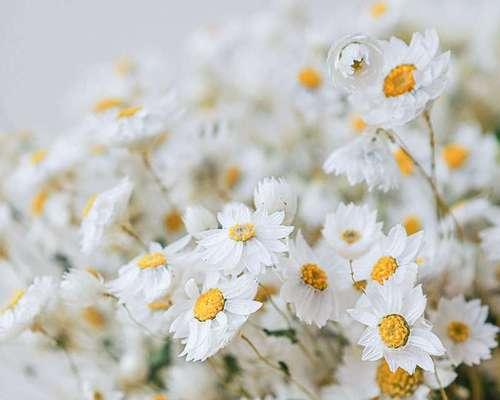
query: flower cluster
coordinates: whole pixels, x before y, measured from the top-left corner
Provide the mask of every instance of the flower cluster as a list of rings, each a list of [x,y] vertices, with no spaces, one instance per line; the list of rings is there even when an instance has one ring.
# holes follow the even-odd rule
[[[496,75],[500,70],[497,58],[478,56],[478,45],[488,54],[500,44],[494,29],[500,20],[500,7],[488,2],[483,33],[463,34],[476,6],[466,1],[446,1],[438,14],[434,2],[375,1],[339,2],[334,11],[317,15],[300,1],[282,1],[246,20],[196,31],[187,42],[188,65],[176,76],[169,76],[161,58],[124,58],[102,67],[72,99],[75,126],[57,136],[19,131],[1,134],[0,231],[0,302],[0,347],[26,388],[33,387],[53,398],[97,400],[288,399],[474,399],[499,397],[500,382],[494,373],[500,308],[500,189],[495,183],[500,176],[498,129],[500,118]],[[438,17],[451,20],[442,34],[427,27]]]

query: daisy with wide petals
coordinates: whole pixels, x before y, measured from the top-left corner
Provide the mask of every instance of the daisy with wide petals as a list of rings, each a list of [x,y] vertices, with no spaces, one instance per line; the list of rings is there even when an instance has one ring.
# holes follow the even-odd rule
[[[169,289],[172,279],[172,269],[183,256],[178,253],[190,242],[190,237],[186,236],[163,248],[159,243],[152,243],[149,248],[149,252],[136,257],[118,271],[119,276],[108,284],[111,291],[121,299],[131,296],[142,296],[146,301],[151,302],[163,295]]]
[[[359,110],[368,124],[391,127],[404,125],[414,119],[426,109],[430,102],[439,97],[446,87],[450,53],[438,53],[439,39],[435,30],[428,30],[423,34],[414,32],[409,46],[397,38],[393,37],[388,41],[380,42],[384,58],[384,66],[380,75],[370,88],[354,93],[351,97],[352,102]]]
[[[294,227],[282,225],[285,214],[281,211],[270,214],[264,209],[253,211],[243,204],[239,203],[232,203],[225,207],[223,211],[218,214],[218,218],[221,228],[205,231],[203,239],[199,243],[202,258],[215,268],[223,271],[228,274],[236,275],[246,270],[256,275],[260,273],[263,267],[276,264],[276,256],[288,250],[285,240],[292,231]]]
[[[285,281],[281,289],[280,296],[287,302],[293,305],[298,318],[309,324],[313,323],[320,327],[324,326],[329,319],[338,319],[339,314],[337,296],[336,279],[331,260],[317,254],[307,243],[299,231],[295,240],[289,244],[289,257],[280,259],[280,265]]]
[[[365,205],[361,206],[357,206],[351,203],[347,205],[340,203],[335,212],[327,214],[324,228],[322,232],[326,240],[340,256],[348,260],[353,260],[363,256],[380,236],[382,224],[377,222],[377,210],[372,211]]]
[[[367,288],[366,295],[362,297],[354,309],[348,310],[352,318],[367,326],[358,343],[364,347],[361,359],[372,361],[384,358],[392,372],[396,371],[398,367],[413,375],[417,366],[427,371],[434,371],[434,364],[431,356],[439,356],[444,354],[445,350],[437,336],[431,332],[431,325],[422,317],[426,306],[426,298],[423,293],[421,284],[413,288],[389,280],[384,286],[376,284]]]
[[[407,237],[405,229],[402,225],[396,225],[390,230],[388,235],[381,238],[366,255],[353,262],[354,278],[358,281],[376,282],[382,285],[389,279],[395,279],[398,283],[406,281],[411,285],[415,283],[417,272],[416,258],[422,243],[423,236],[423,232],[421,231]]]
[[[206,278],[201,291],[194,279],[189,279],[186,283],[184,289],[188,298],[176,301],[169,311],[175,318],[170,327],[174,338],[181,339],[185,347],[180,356],[186,356],[187,361],[202,361],[214,354],[221,348],[226,345],[246,321],[250,315],[259,309],[262,303],[253,300],[257,292],[257,283],[254,278],[249,275],[243,275],[233,279],[224,278],[219,273],[210,273]]]
[[[442,341],[452,362],[456,365],[463,363],[470,366],[481,362],[479,361],[491,358],[491,350],[498,345],[495,338],[499,328],[492,324],[485,322],[488,315],[488,306],[481,304],[479,298],[467,302],[461,294],[451,299],[442,298],[439,303],[438,309],[433,315],[432,320],[434,324],[436,332]]]

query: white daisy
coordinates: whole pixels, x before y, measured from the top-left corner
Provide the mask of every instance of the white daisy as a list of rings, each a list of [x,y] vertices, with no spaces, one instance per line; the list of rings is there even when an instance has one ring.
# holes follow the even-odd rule
[[[116,186],[96,196],[92,196],[88,201],[83,213],[84,215],[81,226],[81,247],[83,252],[88,254],[101,245],[104,239],[105,234],[117,223],[125,217],[125,213],[132,193],[133,186],[129,179],[125,178]]]
[[[450,56],[449,52],[438,55],[439,39],[435,30],[427,30],[424,34],[418,33],[413,34],[411,42],[408,46],[400,39],[393,37],[388,41],[379,42],[383,52],[384,64],[382,72],[369,88],[354,93],[351,99],[354,105],[359,109],[368,124],[390,127],[404,125],[421,114],[431,101],[439,97],[445,88],[447,81],[447,74]]]
[[[118,278],[108,283],[109,289],[121,299],[125,299],[130,296],[142,296],[146,301],[151,302],[164,295],[171,285],[173,269],[182,257],[179,253],[190,241],[190,236],[185,237],[163,248],[159,243],[151,243],[149,247],[149,252],[136,257],[118,271]]]
[[[294,227],[282,225],[284,217],[284,212],[276,212],[269,215],[266,210],[251,211],[248,207],[239,203],[233,203],[225,207],[223,211],[218,214],[218,220],[222,227],[218,229],[208,230],[203,233],[204,237],[199,243],[202,258],[216,268],[237,276],[242,271],[247,270],[253,274],[259,274],[263,267],[276,264],[276,256],[288,250],[284,241],[292,231]]]
[[[407,237],[405,229],[402,225],[396,225],[390,230],[388,235],[380,238],[366,255],[354,261],[353,266],[354,276],[357,281],[361,281],[376,282],[382,285],[389,279],[393,279],[400,283],[405,281],[411,286],[416,282],[417,270],[416,258],[421,246],[423,237],[423,232],[421,231]]]
[[[365,181],[370,191],[376,188],[385,192],[397,186],[399,178],[399,171],[391,151],[387,143],[380,135],[365,133],[347,144],[334,150],[323,164],[323,168],[326,173],[333,173],[336,175],[345,175],[352,186]]]
[[[361,206],[357,206],[351,203],[347,206],[341,202],[334,213],[327,214],[324,228],[322,232],[326,240],[340,256],[348,260],[354,260],[364,255],[378,238],[381,233],[382,223],[377,223],[377,211],[372,211],[365,205]]]
[[[170,327],[173,337],[177,339],[181,338],[185,346],[181,356],[186,355],[187,361],[202,361],[214,354],[221,348],[227,344],[252,313],[258,310],[262,304],[253,300],[257,291],[257,283],[254,278],[248,275],[242,275],[234,279],[224,278],[217,273],[210,273],[206,278],[201,291],[194,279],[187,280],[184,289],[188,299],[176,301],[169,311],[172,315],[176,316]]]
[[[264,209],[270,214],[278,211],[282,211],[286,214],[283,223],[290,224],[294,219],[297,209],[297,196],[292,188],[284,178],[268,177],[259,182],[254,192],[254,203],[256,209]]]
[[[73,269],[64,274],[60,285],[62,298],[68,305],[77,305],[83,307],[89,306],[96,303],[99,299],[106,295],[107,291],[103,277],[96,271],[90,268],[85,270]]]
[[[17,335],[32,325],[40,314],[49,308],[57,292],[57,285],[55,281],[52,277],[45,276],[35,278],[33,283],[26,289],[19,289],[14,292],[11,298],[8,302],[0,311],[0,339],[7,339]]]
[[[433,315],[432,320],[434,324],[436,333],[438,334],[444,345],[451,361],[456,365],[463,363],[470,365],[478,364],[483,360],[491,358],[491,350],[497,346],[496,338],[499,328],[492,324],[485,322],[488,315],[488,306],[484,305],[482,306],[478,298],[467,302],[464,298],[462,294],[451,299],[441,298],[437,310]]]
[[[373,361],[384,358],[393,372],[399,367],[410,373],[414,373],[417,366],[427,371],[434,371],[434,366],[431,355],[438,356],[444,354],[445,350],[437,336],[431,332],[431,325],[423,319],[423,315],[426,305],[426,298],[423,294],[421,284],[411,289],[407,286],[388,281],[383,286],[376,284],[367,288],[366,294],[354,309],[348,310],[352,318],[367,326],[358,343],[364,347],[362,355],[363,360]]]
[[[319,327],[324,326],[328,320],[338,319],[339,315],[335,273],[333,269],[332,260],[315,253],[299,232],[294,241],[289,243],[289,258],[280,258],[280,268],[285,280],[281,289],[280,295],[284,301],[293,304],[297,317],[309,324],[315,323]]]

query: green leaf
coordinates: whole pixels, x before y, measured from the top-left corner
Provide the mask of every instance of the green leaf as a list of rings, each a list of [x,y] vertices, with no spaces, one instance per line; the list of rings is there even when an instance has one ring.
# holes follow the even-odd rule
[[[161,389],[165,389],[165,385],[161,378],[160,374],[162,370],[167,367],[171,364],[171,344],[169,340],[166,340],[164,344],[156,351],[151,353],[149,357],[149,361],[148,382],[153,384]]]
[[[279,368],[280,368],[287,377],[290,377],[290,371],[288,366],[285,362],[281,361],[278,361]]]
[[[297,337],[296,332],[295,330],[291,328],[287,329],[271,330],[264,328],[263,331],[266,335],[270,336],[279,337],[283,337],[287,338],[292,342],[290,343],[296,344],[298,341]]]
[[[239,365],[238,360],[232,354],[228,354],[223,357],[225,372],[224,383],[228,383],[232,382],[235,377],[241,373],[241,369]]]

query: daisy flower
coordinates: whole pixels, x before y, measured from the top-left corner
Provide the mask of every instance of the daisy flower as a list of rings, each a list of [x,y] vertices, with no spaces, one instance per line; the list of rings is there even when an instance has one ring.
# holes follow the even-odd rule
[[[438,54],[439,40],[436,30],[427,30],[424,34],[414,33],[408,46],[400,39],[393,37],[388,41],[379,42],[383,53],[384,64],[382,72],[370,87],[354,93],[351,97],[353,103],[360,111],[368,124],[390,127],[403,125],[414,119],[425,110],[429,103],[441,95],[447,83],[447,74],[450,57],[450,52]]]
[[[438,356],[443,355],[445,350],[437,336],[431,332],[431,325],[423,319],[423,315],[426,305],[426,298],[423,293],[421,284],[411,289],[407,285],[397,284],[393,281],[388,281],[384,286],[376,284],[367,288],[366,295],[362,297],[354,309],[348,311],[352,318],[367,326],[358,343],[364,347],[362,355],[363,360],[375,361],[384,357],[392,373],[399,367],[413,375],[417,366],[427,371],[434,371],[434,365],[431,355]]]
[[[0,311],[0,339],[8,339],[20,333],[35,323],[38,316],[50,307],[55,294],[57,293],[57,285],[53,278],[48,276],[35,278],[33,283],[26,289],[19,289],[14,292],[11,298],[8,302]]]
[[[276,265],[277,255],[287,251],[287,246],[284,241],[292,231],[294,227],[282,225],[285,216],[284,212],[277,212],[270,214],[265,210],[252,211],[242,203],[232,203],[225,207],[223,211],[218,214],[218,220],[222,227],[203,232],[204,237],[199,243],[202,258],[217,269],[223,270],[227,274],[236,275],[246,270],[256,275],[262,271],[262,267]]]
[[[256,209],[264,209],[270,214],[278,211],[282,211],[286,214],[283,223],[290,224],[294,219],[297,209],[297,196],[292,188],[284,178],[268,177],[259,182],[254,192],[254,203]]]
[[[478,364],[483,360],[491,358],[491,350],[497,346],[496,335],[499,330],[497,326],[485,322],[488,315],[488,306],[480,304],[480,300],[476,299],[470,301],[466,301],[462,294],[451,299],[441,298],[437,310],[433,315],[432,320],[434,324],[436,332],[442,341],[452,362],[456,365],[463,363],[470,365]]]
[[[381,233],[382,223],[377,223],[377,211],[372,211],[365,205],[361,206],[357,206],[351,203],[348,206],[341,202],[334,213],[327,214],[325,224],[322,233],[326,240],[340,256],[348,260],[354,260],[364,255],[378,238]]]
[[[149,247],[149,252],[136,257],[127,264],[119,269],[117,278],[108,284],[109,289],[121,299],[131,296],[142,296],[146,301],[151,302],[163,295],[170,287],[172,280],[172,269],[181,258],[183,256],[179,252],[191,241],[188,235],[177,241],[163,248],[159,243],[151,243]]]
[[[84,307],[92,305],[100,298],[104,297],[107,293],[107,289],[104,283],[103,277],[96,271],[90,268],[85,270],[73,269],[64,274],[60,285],[62,298],[68,305],[76,305]]]
[[[193,278],[186,282],[184,289],[188,299],[177,301],[168,312],[176,317],[169,328],[175,339],[181,338],[185,347],[180,356],[186,356],[187,361],[202,361],[214,354],[228,343],[252,313],[256,311],[261,307],[262,303],[253,300],[257,292],[257,283],[254,278],[248,275],[241,275],[237,278],[231,279],[224,278],[217,273],[210,273],[206,278],[201,291]]]
[[[116,186],[96,196],[91,196],[88,200],[83,213],[83,218],[81,226],[81,244],[82,252],[89,254],[101,245],[106,233],[125,217],[126,210],[132,193],[133,186],[129,179],[125,178]]]
[[[356,281],[361,281],[376,282],[382,285],[389,279],[394,279],[399,283],[406,281],[412,285],[415,283],[417,272],[417,265],[415,261],[421,246],[423,237],[423,232],[421,231],[407,237],[405,228],[401,225],[396,225],[390,230],[388,235],[381,238],[366,255],[353,262],[353,270]]]
[[[339,311],[335,283],[336,279],[331,260],[316,254],[307,243],[299,231],[295,240],[289,244],[289,257],[280,259],[280,265],[284,280],[280,295],[284,301],[293,304],[297,317],[309,324],[315,323],[319,327],[324,326],[329,319],[338,319]]]
[[[350,185],[355,185],[364,181],[368,186],[369,190],[379,189],[385,192],[397,186],[399,178],[399,171],[391,151],[386,141],[382,139],[379,135],[366,133],[332,152],[323,165],[323,170],[327,173],[333,173],[336,175],[345,175]]]

